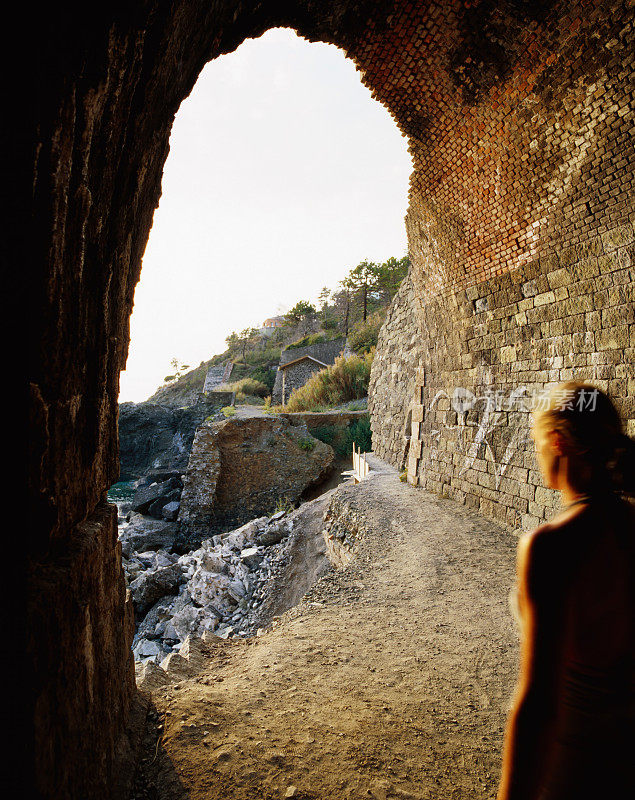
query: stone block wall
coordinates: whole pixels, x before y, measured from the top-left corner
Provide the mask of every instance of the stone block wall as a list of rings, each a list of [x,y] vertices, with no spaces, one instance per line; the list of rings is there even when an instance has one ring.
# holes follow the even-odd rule
[[[223,375],[225,371],[225,364],[220,364],[209,368],[206,374],[203,387],[203,394],[213,389],[222,384],[223,380]]]
[[[524,21],[506,4],[481,4],[462,19],[479,20],[485,40],[500,32],[506,57],[497,62],[495,47],[483,52],[483,41],[473,33],[464,38],[465,51],[439,59],[435,90],[421,77],[422,110],[421,128],[409,138],[414,163],[407,220],[419,355],[409,372],[416,375],[411,399],[393,401],[395,354],[406,351],[411,336],[408,324],[399,320],[400,296],[381,334],[373,380],[372,418],[375,450],[400,468],[405,441],[398,428],[411,428],[408,463],[409,481],[461,501],[514,528],[532,527],[552,514],[558,497],[543,487],[528,437],[527,400],[554,383],[574,378],[587,380],[609,392],[624,417],[628,434],[635,435],[633,288],[633,170],[635,151],[631,134],[634,112],[632,84],[634,44],[632,4],[581,3],[537,5]],[[444,17],[431,8],[425,28],[432,32],[447,24],[453,12]],[[469,410],[455,411],[454,391],[479,398]]]
[[[230,380],[231,374],[233,370],[233,363],[229,360],[219,365],[209,367],[209,368],[206,374],[202,390],[204,395],[215,389],[219,386],[226,383]]]
[[[415,389],[421,404],[413,417],[413,439],[408,466],[410,482],[458,500],[513,528],[530,529],[546,519],[559,504],[557,493],[543,487],[529,436],[531,411],[547,386],[570,379],[585,380],[609,393],[624,418],[629,435],[635,435],[635,290],[632,260],[635,256],[635,232],[629,223],[582,243],[563,249],[509,273],[463,290],[450,299],[427,303],[423,311],[425,335],[421,337],[423,356]]]
[[[403,281],[392,303],[380,332],[369,384],[369,411],[371,418],[373,450],[378,456],[401,470],[406,466],[410,444],[412,411],[411,406],[414,401],[416,371],[420,364],[421,353],[420,330],[415,309],[412,280],[409,274]]]
[[[225,391],[213,389],[202,394],[198,399],[194,408],[202,408],[207,415],[218,412],[221,408],[235,404],[236,393],[232,391]]]

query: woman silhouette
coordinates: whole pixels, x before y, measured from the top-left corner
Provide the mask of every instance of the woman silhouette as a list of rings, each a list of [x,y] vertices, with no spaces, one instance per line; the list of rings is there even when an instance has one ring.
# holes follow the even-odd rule
[[[623,496],[635,494],[635,444],[623,434],[620,417],[609,398],[593,386],[569,381],[552,390],[545,408],[534,412],[533,437],[540,469],[546,486],[560,491],[563,508],[551,521],[522,536],[517,547],[518,605],[521,627],[521,661],[516,693],[507,727],[498,800],[575,800],[635,797],[635,506]]]

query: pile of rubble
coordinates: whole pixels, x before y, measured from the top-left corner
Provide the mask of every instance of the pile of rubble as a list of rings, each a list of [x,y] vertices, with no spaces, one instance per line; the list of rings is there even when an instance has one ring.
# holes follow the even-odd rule
[[[138,624],[133,646],[135,661],[151,660],[159,664],[170,654],[178,651],[188,637],[202,638],[205,633],[222,639],[245,636],[255,633],[260,625],[259,608],[267,596],[270,587],[285,567],[290,534],[294,528],[294,513],[282,511],[268,517],[260,517],[233,531],[208,538],[196,549],[183,555],[171,552],[176,534],[176,526],[170,522],[151,519],[134,513],[120,520],[120,539],[122,543],[123,565],[132,595]]]

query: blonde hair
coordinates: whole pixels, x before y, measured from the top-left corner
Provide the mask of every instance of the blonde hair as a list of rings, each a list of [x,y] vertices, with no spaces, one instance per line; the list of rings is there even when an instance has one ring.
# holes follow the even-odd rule
[[[593,385],[575,381],[568,381],[553,387],[548,396],[547,401],[533,412],[534,428],[536,436],[543,436],[550,431],[558,431],[564,439],[570,452],[590,464],[599,482],[612,485],[614,489],[630,495],[635,495],[635,443],[624,432],[621,418],[613,403],[605,393]]]

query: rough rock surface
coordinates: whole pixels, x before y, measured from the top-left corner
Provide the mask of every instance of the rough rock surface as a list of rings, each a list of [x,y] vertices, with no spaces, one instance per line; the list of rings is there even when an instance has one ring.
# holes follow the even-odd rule
[[[161,548],[128,554],[123,563],[137,613],[137,630],[132,644],[136,661],[150,660],[160,665],[168,655],[181,652],[188,637],[200,638],[208,634],[220,639],[251,635],[269,622],[273,616],[293,606],[329,567],[328,551],[322,531],[324,514],[332,494],[332,490],[290,512],[279,512],[270,517],[260,517],[235,530],[204,541],[197,549],[180,556]],[[156,522],[134,514],[132,523],[121,522],[120,539],[128,544],[127,529],[133,525],[137,531],[145,519],[151,528]]]
[[[171,549],[174,543],[176,532],[176,527],[174,523],[163,520],[155,520],[139,514],[131,513],[129,517],[129,523],[124,528],[120,528],[120,539],[122,547],[122,552],[125,557],[129,557],[135,552],[141,552],[147,550]]]
[[[420,365],[420,328],[416,317],[415,300],[411,277],[409,274],[403,281],[389,308],[386,319],[380,331],[369,383],[369,407],[372,429],[374,452],[400,471],[406,466],[412,429],[412,414],[411,407],[415,401],[416,370]]]
[[[176,501],[172,501],[165,504],[162,508],[161,512],[163,519],[169,521],[176,521],[180,507],[180,502]]]
[[[135,608],[140,613],[146,611],[152,604],[165,595],[176,594],[178,587],[183,581],[183,574],[179,564],[171,564],[164,566],[160,566],[152,570],[145,571],[134,580],[130,585]]]
[[[140,477],[150,470],[169,470],[184,471],[187,465],[190,450],[197,426],[209,416],[219,413],[220,405],[216,402],[200,402],[184,408],[177,408],[145,402],[136,404],[128,402],[119,405],[119,441],[121,472],[119,480],[132,480]]]
[[[206,422],[197,430],[185,476],[178,521],[185,541],[194,542],[214,531],[229,529],[274,509],[280,499],[295,503],[307,488],[325,477],[334,459],[333,448],[310,436],[305,424],[294,425],[279,416],[264,416],[258,417],[230,418],[220,422]]]

